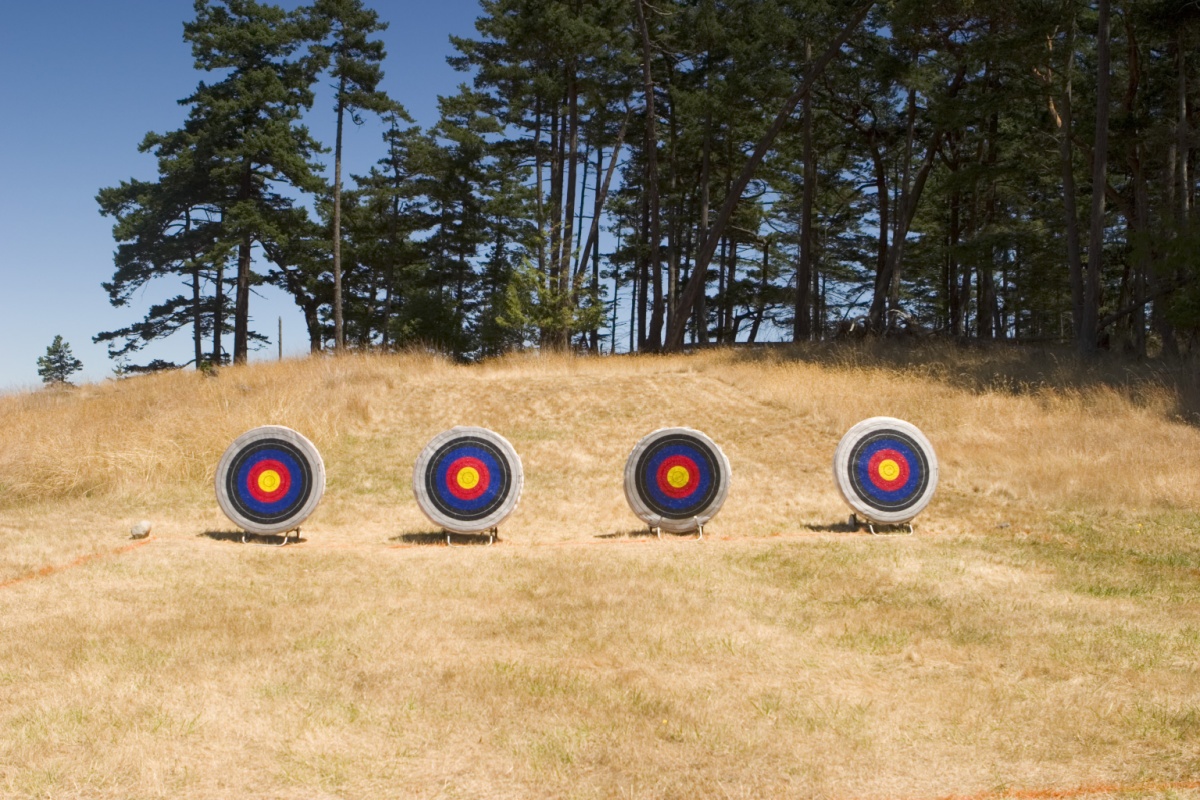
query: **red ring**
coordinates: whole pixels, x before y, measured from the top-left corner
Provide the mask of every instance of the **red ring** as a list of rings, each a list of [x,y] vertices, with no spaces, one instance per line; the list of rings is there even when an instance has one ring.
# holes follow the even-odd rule
[[[700,470],[698,464],[691,458],[681,455],[673,455],[663,460],[656,473],[657,486],[662,493],[674,499],[686,498],[695,492],[700,482]],[[689,481],[685,486],[677,488],[671,485],[668,479],[669,470],[677,466],[682,466],[688,471]]]
[[[910,474],[908,460],[897,450],[887,448],[875,452],[869,461],[867,470],[868,478],[877,489],[887,492],[899,490],[908,482]],[[899,466],[900,472],[896,479],[888,481],[879,473],[879,467],[882,462],[889,459]]]
[[[247,489],[252,497],[260,503],[273,503],[285,496],[290,488],[291,478],[290,472],[284,464],[274,459],[263,459],[252,466],[247,476]],[[274,471],[280,476],[280,484],[274,492],[264,492],[259,485],[259,476],[268,469]]]
[[[449,466],[446,473],[446,488],[457,499],[467,501],[477,499],[486,492],[490,484],[490,472],[485,464],[481,460],[468,456],[463,456],[454,460]],[[458,474],[465,468],[474,468],[479,476],[479,482],[471,489],[464,489],[458,482]]]

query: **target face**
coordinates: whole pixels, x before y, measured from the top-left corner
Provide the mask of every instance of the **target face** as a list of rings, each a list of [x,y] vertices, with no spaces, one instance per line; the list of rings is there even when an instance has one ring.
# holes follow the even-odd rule
[[[704,434],[687,428],[671,428],[656,431],[643,438],[634,448],[627,461],[625,472],[625,491],[632,510],[651,527],[658,527],[671,532],[688,532],[709,521],[719,510],[728,492],[730,473],[728,460],[718,446]]]
[[[264,426],[250,431],[237,438],[227,449],[219,462],[216,474],[216,491],[218,504],[227,516],[246,531],[261,534],[279,534],[296,529],[314,511],[324,492],[325,478],[324,466],[316,447],[298,432],[282,426]]]
[[[496,527],[516,509],[523,486],[523,472],[520,460],[512,445],[500,435],[482,428],[456,427],[435,437],[421,452],[414,468],[414,493],[423,512],[436,524],[449,531],[460,533],[481,533]]]
[[[932,497],[938,480],[938,464],[932,446],[919,429],[909,423],[889,417],[875,417],[857,424],[841,439],[834,458],[834,476],[836,485],[851,508],[871,521],[888,524],[908,522],[924,509]]]

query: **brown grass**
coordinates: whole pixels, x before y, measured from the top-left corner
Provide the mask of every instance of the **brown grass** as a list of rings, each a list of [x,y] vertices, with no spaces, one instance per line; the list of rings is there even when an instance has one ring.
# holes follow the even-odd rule
[[[865,348],[605,359],[518,356],[468,368],[426,356],[322,358],[224,370],[216,379],[183,373],[0,398],[0,794],[18,797],[912,797],[1031,790],[1106,796],[1195,797],[1200,765],[1200,486],[1192,457],[1200,440],[1172,379],[1131,367],[1107,372],[1013,351],[929,350],[917,355]],[[212,500],[212,469],[231,438],[267,422],[297,427],[322,449],[330,481],[300,546],[271,550],[205,535],[232,531]],[[437,546],[409,491],[412,461],[429,437],[454,424],[480,424],[505,434],[523,457],[527,481],[521,505],[494,548]],[[828,468],[839,436],[862,417],[884,413],[908,419],[923,428],[938,450],[943,481],[914,538],[850,535]],[[640,538],[619,486],[624,459],[639,436],[664,424],[699,427],[723,446],[734,468],[733,490],[704,543]],[[122,553],[130,524],[151,519],[156,540]]]

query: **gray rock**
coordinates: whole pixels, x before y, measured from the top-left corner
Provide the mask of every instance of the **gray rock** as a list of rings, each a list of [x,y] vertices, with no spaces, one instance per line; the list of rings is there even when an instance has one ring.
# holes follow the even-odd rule
[[[136,539],[143,539],[148,537],[151,531],[152,526],[150,521],[143,520],[136,523],[131,529],[131,538]]]

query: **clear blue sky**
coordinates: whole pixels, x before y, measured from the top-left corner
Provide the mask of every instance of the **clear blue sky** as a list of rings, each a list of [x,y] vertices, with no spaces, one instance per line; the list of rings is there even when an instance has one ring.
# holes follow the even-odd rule
[[[153,179],[155,160],[136,151],[146,132],[178,129],[187,112],[175,102],[191,93],[203,74],[194,69],[189,46],[182,41],[182,24],[193,16],[192,0],[60,0],[49,3],[6,3],[0,33],[0,177],[0,392],[39,385],[36,362],[56,334],[62,334],[86,368],[77,378],[96,381],[112,374],[105,347],[90,343],[96,333],[121,327],[141,318],[151,302],[179,291],[176,286],[153,287],[131,307],[112,309],[100,284],[113,276],[111,219],[100,216],[94,198],[99,189],[132,177]],[[387,4],[368,1],[391,26],[382,37],[388,50],[384,88],[407,107],[418,123],[427,127],[437,121],[437,96],[450,94],[469,77],[448,67],[449,35],[473,36],[479,0],[444,0]],[[301,314],[289,297],[271,288],[250,303],[256,329],[274,338],[279,316],[283,321],[285,355],[307,352],[307,338]],[[348,171],[362,173],[383,154],[379,126],[369,123],[346,134]],[[309,115],[308,124],[320,141],[332,144],[332,102],[325,90]],[[190,359],[190,333],[181,330],[169,343],[148,347],[141,360],[157,357],[183,362]],[[274,357],[273,347],[251,358]],[[300,3],[283,0],[287,8]]]

